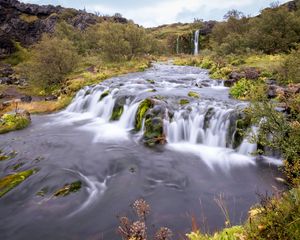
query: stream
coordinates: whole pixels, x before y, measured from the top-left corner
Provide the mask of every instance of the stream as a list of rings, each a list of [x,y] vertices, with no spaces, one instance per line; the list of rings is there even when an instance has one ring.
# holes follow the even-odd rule
[[[33,175],[0,199],[0,214],[2,222],[0,226],[0,238],[9,240],[40,239],[46,240],[61,239],[121,239],[116,233],[119,215],[135,218],[130,206],[136,199],[143,198],[151,205],[151,213],[147,219],[149,232],[153,232],[163,225],[173,230],[175,240],[191,230],[191,220],[194,216],[203,231],[211,232],[223,228],[225,219],[215,200],[221,196],[227,206],[232,224],[243,223],[251,206],[259,201],[258,194],[272,193],[285,187],[275,179],[282,176],[277,169],[282,162],[271,157],[254,157],[251,153],[256,150],[256,145],[249,143],[246,138],[236,145],[233,140],[236,129],[236,122],[247,103],[229,99],[229,89],[223,86],[221,81],[210,79],[207,70],[191,67],[160,63],[155,63],[148,71],[129,74],[109,79],[98,85],[87,87],[79,91],[71,104],[64,111],[50,115],[32,116],[32,125],[26,129],[1,135],[0,147],[4,152],[17,151],[18,155],[14,159],[0,163],[1,178],[13,172],[12,167],[19,162],[23,164],[18,171],[34,168],[38,168],[39,172]],[[152,111],[161,113],[166,144],[150,148],[142,143],[145,119],[140,130],[135,132],[136,116],[140,103],[145,99],[153,99],[157,102]],[[54,192],[66,184],[79,180],[83,183],[80,191],[61,198],[52,197]],[[116,105],[122,106],[122,113],[119,119],[115,121],[110,120]],[[35,194],[47,187],[47,193],[43,197]],[[190,91],[197,93],[201,98],[187,96]],[[183,99],[187,100],[185,104],[178,103]]]

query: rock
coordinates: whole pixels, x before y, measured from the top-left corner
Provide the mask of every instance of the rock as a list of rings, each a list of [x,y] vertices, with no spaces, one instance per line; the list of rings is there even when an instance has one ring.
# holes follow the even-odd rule
[[[32,175],[38,171],[36,169],[32,169],[30,170],[29,170],[13,174],[7,176],[1,179],[0,180],[0,198],[16,187]]]
[[[145,130],[143,138],[144,142],[146,145],[151,147],[156,145],[157,144],[164,144],[166,143],[166,139],[164,134],[163,131],[163,119],[160,117],[153,117],[155,118],[150,118],[146,119],[145,124]]]
[[[151,99],[144,99],[140,104],[137,111],[135,125],[135,130],[138,131],[141,129],[143,120],[148,110],[154,106],[154,101]]]
[[[57,96],[51,95],[52,96],[45,97],[45,101],[55,101],[59,98]]]
[[[265,81],[267,85],[276,85],[276,83],[277,83],[275,79],[268,79]]]
[[[230,79],[228,80],[224,80],[224,86],[227,87],[232,87],[237,81],[238,80]]]
[[[4,77],[0,78],[0,84],[10,85],[14,83],[13,82],[11,78],[9,77]]]
[[[14,70],[12,68],[10,64],[1,64],[0,67],[0,77],[8,77],[14,74]]]
[[[269,99],[276,98],[278,95],[278,86],[276,85],[269,85],[268,88],[268,92],[267,90],[268,97]]]
[[[81,181],[78,181],[74,182],[70,184],[65,184],[65,186],[60,189],[57,190],[53,195],[53,196],[58,197],[64,197],[72,193],[77,192],[81,189],[82,184]]]
[[[32,101],[32,97],[30,96],[25,96],[20,98],[22,102],[29,103]]]
[[[188,94],[188,96],[194,98],[199,99],[200,97],[200,95],[196,92],[190,91]]]
[[[179,102],[180,105],[185,105],[189,104],[189,100],[187,99],[180,99]]]
[[[260,73],[258,69],[251,67],[249,68],[245,68],[244,71],[246,80],[247,79],[253,80],[257,80],[260,76]]]
[[[241,73],[234,71],[230,73],[228,77],[229,79],[234,81],[235,82],[243,78],[245,78],[245,74],[243,73]]]

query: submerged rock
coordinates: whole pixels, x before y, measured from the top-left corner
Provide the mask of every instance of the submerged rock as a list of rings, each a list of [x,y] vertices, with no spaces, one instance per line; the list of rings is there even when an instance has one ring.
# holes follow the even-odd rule
[[[30,170],[29,170],[13,174],[9,175],[5,177],[0,180],[0,198],[17,186],[25,180],[32,175],[38,171],[36,169],[32,169]]]
[[[67,184],[63,187],[55,192],[53,196],[58,197],[64,197],[72,193],[77,192],[81,189],[82,184],[81,181],[77,181],[70,184]]]

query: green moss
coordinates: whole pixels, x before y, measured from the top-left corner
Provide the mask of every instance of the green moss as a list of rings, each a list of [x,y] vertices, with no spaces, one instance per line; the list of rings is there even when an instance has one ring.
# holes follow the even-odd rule
[[[27,127],[30,123],[31,122],[29,116],[25,115],[17,114],[4,114],[0,120],[0,134],[3,134],[12,131],[16,130],[20,130]]]
[[[140,130],[142,126],[143,118],[144,118],[146,113],[148,110],[149,109],[153,107],[153,103],[151,99],[144,99],[140,104],[137,111],[135,124],[135,128],[138,132]]]
[[[4,161],[9,159],[10,157],[6,155],[0,150],[0,161]]]
[[[54,194],[55,197],[64,197],[72,193],[77,192],[81,189],[82,184],[81,181],[77,181],[70,184],[67,184],[62,188],[56,191]]]
[[[184,105],[189,104],[189,100],[185,99],[180,99],[179,103],[180,105]]]
[[[43,197],[47,194],[49,190],[48,187],[46,187],[42,188],[39,192],[36,193],[37,196]]]
[[[16,42],[14,43],[16,51],[3,61],[8,64],[14,65],[14,66],[29,59],[30,55],[28,49],[22,47],[20,43]]]
[[[150,79],[147,79],[146,81],[151,84],[155,84],[155,81]]]
[[[0,180],[0,198],[17,186],[33,174],[37,172],[38,171],[34,169],[30,169],[32,170],[29,170],[9,175],[5,177]]]
[[[236,130],[233,137],[233,142],[232,144],[234,149],[240,146],[246,134],[248,129],[251,125],[251,120],[248,116],[244,116],[246,117],[237,120],[236,123]]]
[[[23,162],[19,163],[13,166],[12,168],[15,172],[17,170],[25,164],[26,163],[21,163]]]
[[[192,91],[191,90],[188,94],[189,97],[191,97],[199,99],[200,97],[201,96],[197,93]]]
[[[109,92],[111,91],[108,90],[104,91],[101,95],[99,99],[99,101],[101,101],[107,96],[111,93]]]
[[[111,121],[115,121],[119,120],[122,115],[124,110],[124,106],[123,106],[119,104],[115,104],[115,106],[114,106],[112,115],[110,119]]]
[[[165,137],[163,133],[163,121],[160,117],[156,117],[154,118],[150,118],[146,119],[145,123],[144,142],[146,145],[151,147],[157,144],[161,144],[165,143]]]

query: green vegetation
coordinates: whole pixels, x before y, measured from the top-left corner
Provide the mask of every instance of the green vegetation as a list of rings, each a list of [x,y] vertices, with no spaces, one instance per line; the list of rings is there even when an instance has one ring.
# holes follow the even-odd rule
[[[298,239],[300,235],[300,207],[300,187],[291,190],[285,193],[280,197],[276,197],[265,199],[259,207],[254,209],[250,211],[250,216],[245,226],[245,230],[247,238],[250,239]]]
[[[187,99],[180,99],[179,102],[180,105],[185,105],[189,104],[189,100]]]
[[[20,184],[29,177],[33,174],[37,172],[38,171],[34,169],[30,169],[32,170],[29,170],[9,175],[1,179],[0,180],[0,198],[2,197],[7,193]]]
[[[188,93],[188,96],[194,98],[199,99],[200,97],[200,95],[198,93],[191,91]]]
[[[54,194],[55,197],[63,197],[67,196],[72,193],[77,192],[81,189],[82,184],[81,181],[77,181],[70,184],[67,184],[62,188],[56,191]]]
[[[141,129],[143,120],[148,110],[153,107],[153,103],[151,99],[144,99],[140,104],[137,111],[135,124],[135,128],[138,132]]]
[[[21,114],[15,113],[13,114],[5,114],[1,117],[0,122],[0,134],[1,134],[16,130],[20,130],[27,127],[30,123],[31,122],[30,119],[29,115],[25,114]]]
[[[244,231],[242,227],[240,226],[236,226],[229,228],[225,228],[223,231],[215,233],[214,235],[204,234],[200,233],[199,229],[189,234],[187,234],[188,239],[191,240],[240,240],[245,239]]]

